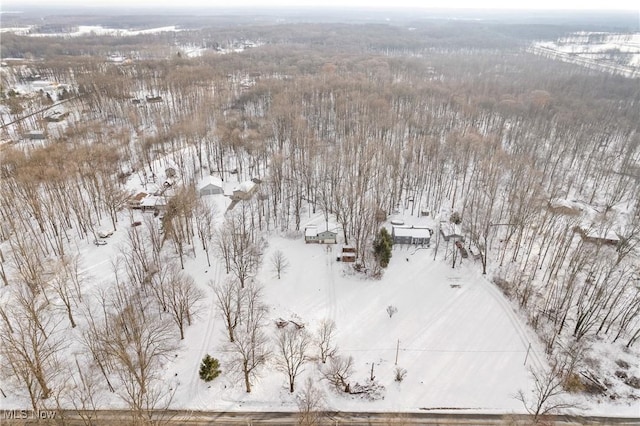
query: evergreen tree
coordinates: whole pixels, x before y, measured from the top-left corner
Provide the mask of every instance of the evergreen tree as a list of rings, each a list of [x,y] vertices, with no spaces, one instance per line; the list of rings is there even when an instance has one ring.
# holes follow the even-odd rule
[[[203,358],[200,367],[199,374],[200,378],[206,382],[209,382],[216,378],[221,372],[219,368],[219,361],[208,354]]]
[[[385,228],[381,228],[379,233],[374,242],[374,254],[376,259],[381,267],[385,268],[388,266],[390,259],[392,255],[392,248],[393,242],[391,236]]]

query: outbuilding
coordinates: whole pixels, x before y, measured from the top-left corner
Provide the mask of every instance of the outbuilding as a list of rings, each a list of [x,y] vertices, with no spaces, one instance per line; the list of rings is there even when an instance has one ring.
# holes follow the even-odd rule
[[[224,194],[222,181],[219,177],[213,176],[206,176],[201,182],[198,188],[199,194],[202,196]]]
[[[452,223],[444,221],[440,223],[440,232],[445,242],[446,241],[463,241],[464,243],[464,238],[461,231],[460,226]]]

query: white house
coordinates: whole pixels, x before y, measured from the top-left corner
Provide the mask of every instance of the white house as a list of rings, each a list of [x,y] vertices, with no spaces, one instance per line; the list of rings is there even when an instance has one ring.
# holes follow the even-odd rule
[[[305,228],[305,243],[333,244],[337,243],[337,232],[326,229],[323,225],[321,229],[314,225],[312,225]]]
[[[150,195],[141,199],[140,204],[140,209],[144,211],[161,211],[165,209],[167,205],[167,199],[162,196],[158,196]]]
[[[211,195],[218,195],[224,193],[223,188],[223,184],[222,180],[218,177],[214,176],[206,176],[200,183],[198,187],[199,194],[202,196]]]
[[[424,227],[419,227],[393,226],[392,231],[393,244],[405,244],[429,246],[430,244],[430,239],[433,231],[431,229]]]

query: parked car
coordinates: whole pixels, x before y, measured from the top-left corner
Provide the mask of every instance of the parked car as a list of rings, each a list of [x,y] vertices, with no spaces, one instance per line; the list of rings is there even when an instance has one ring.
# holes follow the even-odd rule
[[[132,222],[131,226],[134,227],[142,225],[142,222],[140,221],[134,221],[136,222]]]
[[[98,231],[97,234],[100,238],[106,238],[110,237],[113,233],[112,229],[111,231]]]
[[[96,239],[95,241],[94,239],[94,243],[96,246],[100,246],[105,245],[108,243],[105,241],[100,239]]]

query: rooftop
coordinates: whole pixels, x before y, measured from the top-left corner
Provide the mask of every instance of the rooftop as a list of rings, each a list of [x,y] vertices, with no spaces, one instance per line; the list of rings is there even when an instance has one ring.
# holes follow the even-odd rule
[[[214,185],[219,187],[222,188],[223,184],[223,183],[220,177],[210,175],[205,177],[204,178],[200,183],[198,186],[198,189],[202,189],[209,185]]]
[[[425,238],[430,238],[431,234],[431,230],[429,228],[407,227],[394,226],[393,230],[395,235],[399,237],[404,237]]]

